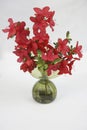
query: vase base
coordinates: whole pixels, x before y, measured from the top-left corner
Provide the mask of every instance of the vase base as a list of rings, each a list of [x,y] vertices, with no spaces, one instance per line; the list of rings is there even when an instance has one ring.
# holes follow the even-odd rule
[[[32,95],[35,101],[36,101],[43,104],[51,103],[54,99],[55,100],[57,94],[57,90],[54,84],[52,84],[54,83],[49,80],[44,80],[42,79],[38,81],[34,86],[32,91]]]
[[[55,99],[50,99],[52,100],[48,99],[37,99],[33,97],[35,101],[39,103],[46,104],[53,102]]]

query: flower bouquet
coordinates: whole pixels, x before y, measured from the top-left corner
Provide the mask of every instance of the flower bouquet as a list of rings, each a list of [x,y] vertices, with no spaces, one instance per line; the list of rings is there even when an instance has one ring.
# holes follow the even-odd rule
[[[30,35],[30,28],[28,28],[26,27],[26,23],[23,21],[13,22],[12,18],[10,18],[8,19],[9,25],[7,28],[3,29],[3,32],[8,33],[8,39],[11,38],[15,37],[15,42],[16,44],[13,53],[15,53],[18,57],[17,62],[21,63],[20,69],[24,71],[24,72],[28,72],[33,76],[36,78],[39,78],[39,80],[34,86],[32,91],[33,97],[37,102],[44,103],[49,103],[54,100],[57,94],[57,90],[55,86],[55,85],[48,79],[59,75],[66,74],[72,74],[72,67],[75,61],[80,59],[82,56],[81,49],[82,51],[82,46],[77,42],[75,46],[71,45],[71,40],[69,31],[67,31],[65,39],[57,38],[59,39],[55,42],[51,43],[49,34],[47,32],[47,28],[50,27],[52,31],[54,31],[55,21],[54,23],[53,17],[55,13],[55,11],[50,11],[50,7],[47,6],[41,9],[36,7],[34,9],[35,13],[33,17],[32,15],[30,18],[30,20],[34,23],[32,28],[33,34],[32,38]]]

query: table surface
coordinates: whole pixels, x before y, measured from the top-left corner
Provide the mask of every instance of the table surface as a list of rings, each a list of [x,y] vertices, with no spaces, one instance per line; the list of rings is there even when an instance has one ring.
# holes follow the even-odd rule
[[[0,68],[2,68],[0,71],[0,129],[3,130],[23,130],[32,129],[30,130],[39,129],[37,130],[43,129],[41,130],[48,129],[53,130],[53,129],[57,130],[58,128],[61,130],[65,129],[66,130],[83,130],[81,129],[86,130],[87,128],[87,77],[87,54],[85,55],[81,61],[76,61],[79,62],[75,64],[72,75],[62,76],[60,76],[51,80],[55,83],[58,92],[57,97],[55,101],[49,104],[40,104],[34,101],[32,97],[32,88],[37,79],[33,78],[30,74],[19,71],[19,63],[16,63],[16,57],[9,53],[7,53],[0,62]]]

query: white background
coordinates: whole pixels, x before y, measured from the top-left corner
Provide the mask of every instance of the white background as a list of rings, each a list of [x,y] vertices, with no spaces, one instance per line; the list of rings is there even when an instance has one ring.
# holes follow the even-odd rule
[[[0,126],[0,130],[52,130],[87,130],[87,77],[87,23],[87,0],[50,0],[31,0],[33,1],[25,0],[0,0]],[[11,17],[16,21],[26,21],[27,25],[31,28],[32,24],[29,20],[29,17],[34,14],[33,7],[41,7],[49,5],[51,10],[55,10],[55,16],[54,18],[56,23],[55,30],[52,34],[49,29],[51,38],[50,41],[56,41],[60,37],[64,38],[67,30],[70,30],[74,45],[77,40],[83,45],[83,54],[84,54],[83,58],[74,65],[73,71],[72,75],[61,76],[51,80],[56,84],[58,94],[56,100],[50,104],[45,104],[45,105],[37,103],[32,99],[32,88],[37,79],[33,78],[30,74],[20,71],[20,64],[16,62],[17,57],[11,52],[14,50],[14,43],[13,39],[9,40],[6,39],[6,35],[1,31],[1,29],[5,28],[8,24],[7,19]]]

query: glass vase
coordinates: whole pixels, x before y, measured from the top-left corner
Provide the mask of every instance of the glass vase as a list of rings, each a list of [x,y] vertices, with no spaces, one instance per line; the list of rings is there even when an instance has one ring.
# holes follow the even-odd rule
[[[37,101],[37,102],[45,104],[50,103],[56,98],[57,92],[56,86],[55,86],[53,82],[48,79],[55,77],[56,75],[55,73],[54,76],[50,75],[52,76],[43,75],[39,73],[38,72],[37,70],[35,74],[35,72],[31,74],[36,78],[40,78],[39,79],[34,85],[32,91],[32,95],[35,101]]]

